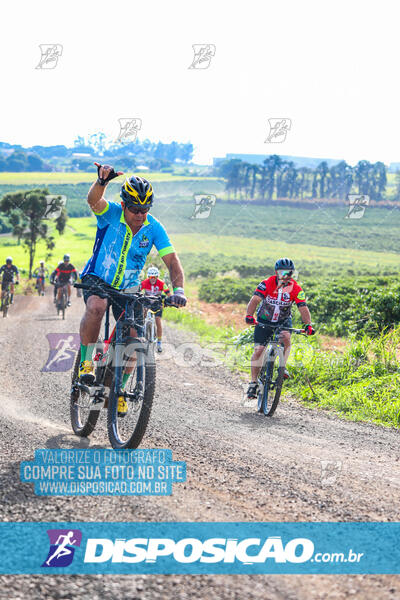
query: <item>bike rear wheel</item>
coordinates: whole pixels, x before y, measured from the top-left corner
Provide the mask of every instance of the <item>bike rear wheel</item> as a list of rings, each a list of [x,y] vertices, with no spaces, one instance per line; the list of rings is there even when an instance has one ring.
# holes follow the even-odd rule
[[[62,295],[62,319],[65,320],[65,314],[67,302],[67,296],[65,290],[65,288],[63,288]]]
[[[152,352],[144,352],[149,349],[143,346],[135,350],[136,364],[130,378],[125,386],[125,390],[136,395],[137,399],[125,398],[129,409],[123,416],[118,414],[118,398],[116,391],[120,383],[116,381],[117,369],[114,369],[107,414],[107,426],[110,443],[114,449],[137,448],[142,440],[147,428],[151,413],[155,389],[156,369]]]
[[[284,363],[283,352],[280,347],[276,348],[271,347],[266,349],[266,358],[259,377],[260,385],[258,400],[258,410],[266,416],[272,417],[278,405],[280,399],[284,377],[285,368]]]
[[[70,400],[70,414],[72,427],[75,434],[81,437],[88,437],[94,430],[100,414],[100,409],[93,409],[93,405],[88,394],[73,386],[78,381],[79,367],[81,360],[81,352],[79,348],[75,361],[72,377],[72,386]]]

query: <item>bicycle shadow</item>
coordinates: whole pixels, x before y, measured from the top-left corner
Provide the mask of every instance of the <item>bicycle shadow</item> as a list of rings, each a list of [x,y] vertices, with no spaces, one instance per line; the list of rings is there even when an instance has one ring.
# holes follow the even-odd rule
[[[263,428],[268,428],[275,425],[276,426],[281,424],[283,420],[279,415],[275,413],[272,417],[265,416],[263,413],[259,413],[256,408],[247,407],[243,407],[247,411],[240,414],[239,419],[242,425],[246,426],[252,429],[256,428],[260,429]]]

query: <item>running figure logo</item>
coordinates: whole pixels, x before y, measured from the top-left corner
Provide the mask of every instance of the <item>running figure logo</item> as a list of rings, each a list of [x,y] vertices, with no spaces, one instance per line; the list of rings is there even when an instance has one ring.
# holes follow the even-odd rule
[[[57,219],[61,215],[62,209],[66,204],[67,199],[65,195],[52,195],[48,194],[50,195],[46,195],[46,200],[47,204],[44,216],[41,218],[46,219]]]
[[[272,118],[268,120],[270,130],[265,143],[281,143],[285,141],[288,132],[291,128],[291,119],[285,118]]]
[[[207,69],[210,65],[212,57],[215,55],[216,50],[216,46],[213,44],[193,44],[192,46],[194,53],[193,61],[189,67],[189,69]]]
[[[342,461],[337,461],[321,460],[321,483],[324,485],[333,485],[336,481],[339,475],[342,470]]]
[[[66,567],[71,564],[75,553],[75,548],[80,546],[82,539],[82,532],[79,530],[55,529],[53,530],[47,530],[50,543],[50,546],[46,561],[40,566],[45,567]]]
[[[195,202],[194,212],[190,218],[193,219],[204,219],[209,217],[211,210],[215,205],[216,201],[216,196],[213,194],[194,194],[194,198]]]
[[[41,371],[44,372],[64,372],[69,370],[72,368],[76,352],[80,346],[80,336],[76,333],[71,334],[65,333],[51,333],[46,335],[50,346],[48,359]]]
[[[36,69],[54,69],[57,65],[59,57],[62,56],[63,46],[59,44],[41,44],[39,46],[41,53],[41,57],[39,63],[36,67]]]
[[[137,136],[137,132],[141,129],[142,125],[142,120],[139,118],[120,118],[118,120],[120,127],[120,131],[118,136],[115,142],[119,142],[124,139],[129,138],[129,142],[134,142]]]
[[[369,205],[369,200],[370,200],[368,195],[363,195],[349,194],[348,197],[349,203],[348,208],[348,212],[345,218],[359,219],[363,217],[365,212],[366,207]]]

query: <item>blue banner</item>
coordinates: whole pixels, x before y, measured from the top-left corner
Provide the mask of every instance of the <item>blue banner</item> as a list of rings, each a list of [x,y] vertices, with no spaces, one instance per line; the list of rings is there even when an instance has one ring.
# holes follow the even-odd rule
[[[95,523],[91,522],[63,523],[0,523],[0,574],[7,574],[147,574],[346,574],[400,574],[400,523],[202,523]]]

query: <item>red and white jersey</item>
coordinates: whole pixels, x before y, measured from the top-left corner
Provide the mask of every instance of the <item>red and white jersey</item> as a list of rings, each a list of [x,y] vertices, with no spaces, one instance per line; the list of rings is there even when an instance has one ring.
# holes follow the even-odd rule
[[[272,276],[267,279],[262,281],[255,290],[254,295],[260,296],[263,300],[257,312],[257,317],[262,320],[266,320],[274,322],[281,321],[291,316],[291,307],[294,302],[299,306],[306,305],[306,300],[305,293],[296,281],[291,279],[282,287],[278,288],[277,276]]]
[[[165,282],[157,278],[153,286],[148,278],[143,280],[140,285],[140,289],[144,290],[146,295],[160,295],[163,293],[169,294],[171,292]]]

